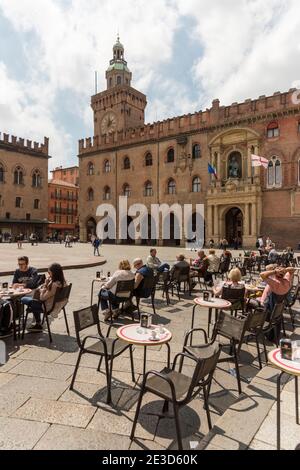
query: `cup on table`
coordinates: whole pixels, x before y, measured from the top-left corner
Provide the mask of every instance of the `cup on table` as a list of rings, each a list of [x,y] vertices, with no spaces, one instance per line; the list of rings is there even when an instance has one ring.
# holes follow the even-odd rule
[[[157,334],[155,330],[154,329],[151,333],[151,338],[154,340],[158,339],[158,338]]]
[[[210,299],[210,293],[208,292],[204,292],[203,295],[203,300],[205,301],[209,301]]]
[[[96,278],[99,279],[101,278],[101,272],[96,272]]]
[[[3,283],[2,284],[2,288],[4,289],[8,289],[8,284],[9,283],[5,282]]]
[[[164,326],[161,324],[158,325],[159,331],[160,334],[164,334],[165,332]]]

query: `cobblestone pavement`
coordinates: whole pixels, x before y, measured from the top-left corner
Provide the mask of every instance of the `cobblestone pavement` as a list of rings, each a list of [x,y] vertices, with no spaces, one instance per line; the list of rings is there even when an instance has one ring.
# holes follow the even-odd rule
[[[26,334],[24,340],[14,342],[11,337],[6,342],[9,352],[9,360],[4,366],[0,366],[0,449],[101,449],[105,450],[124,449],[148,449],[155,450],[176,448],[174,419],[162,417],[163,402],[153,395],[145,395],[134,443],[129,438],[140,387],[131,381],[129,356],[127,352],[115,360],[113,375],[113,407],[105,405],[106,379],[103,371],[97,372],[98,358],[91,356],[83,357],[73,392],[69,387],[78,353],[78,348],[75,339],[72,311],[89,305],[91,283],[95,276],[96,268],[88,268],[80,270],[71,270],[66,272],[67,280],[73,284],[71,298],[67,310],[71,334],[67,335],[62,315],[51,324],[54,342],[50,346],[47,334]],[[197,288],[192,297],[186,295],[179,301],[174,295],[170,306],[157,294],[157,315],[154,322],[163,324],[173,332],[171,344],[172,358],[181,351],[185,332],[190,328],[193,299],[197,294]],[[211,392],[210,403],[213,424],[218,427],[226,415],[225,411],[234,407],[238,397],[236,378],[228,371],[234,367],[232,363],[224,362],[217,369]],[[209,431],[202,399],[200,396],[180,411],[180,417],[185,449],[195,448]],[[276,429],[273,423],[273,410],[268,409],[262,419],[260,433],[249,438],[249,444],[242,446],[243,438],[241,431],[239,448],[247,448],[251,442],[251,448],[272,447]],[[116,268],[118,260],[123,257],[133,258],[141,256],[145,259],[148,252],[148,247],[106,246],[101,250],[108,263],[102,269],[113,272]],[[240,361],[244,392],[259,372],[256,349],[250,342],[243,346]],[[162,370],[166,365],[166,348],[162,346],[149,348],[147,364],[147,370]],[[137,382],[141,382],[143,350],[137,346],[134,351],[134,360]],[[180,248],[161,248],[158,255],[165,261],[173,261]],[[197,315],[197,326],[207,328],[207,310],[199,308]],[[287,403],[284,412],[290,423],[289,406],[290,397],[285,395],[292,393],[287,389],[283,397]],[[61,247],[52,247],[51,261],[56,261],[56,254]],[[239,420],[247,427],[247,407]],[[187,363],[184,373],[192,374],[192,363]],[[148,302],[143,302],[142,311],[151,311]],[[215,444],[216,449],[224,446],[224,442]],[[77,249],[84,250],[91,247],[83,245]],[[43,254],[44,246],[36,247]],[[257,386],[252,395],[258,395]],[[132,323],[131,318],[122,321]],[[1,282],[11,279],[2,277]],[[273,405],[274,397],[269,398]],[[263,378],[260,382],[263,390]],[[98,298],[95,292],[94,301]]]

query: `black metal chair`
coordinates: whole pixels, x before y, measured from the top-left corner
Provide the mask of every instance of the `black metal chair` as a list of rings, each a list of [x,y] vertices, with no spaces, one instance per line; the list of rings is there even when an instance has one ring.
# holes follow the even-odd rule
[[[226,357],[219,359],[219,362],[227,362],[230,360],[234,360],[236,369],[236,374],[239,394],[242,394],[239,366],[239,354],[244,340],[245,334],[248,328],[248,322],[247,318],[242,319],[233,317],[232,315],[224,311],[220,311],[215,326],[211,342],[209,344],[206,330],[199,328],[191,330],[186,334],[183,349],[184,352],[191,356],[201,359],[203,352],[203,344],[193,344],[193,336],[195,332],[202,332],[204,336],[205,345],[213,348],[218,336],[224,337],[230,341],[230,352]]]
[[[179,451],[183,449],[179,417],[179,409],[188,404],[203,390],[203,394],[209,429],[212,428],[208,399],[209,399],[209,392],[213,376],[221,351],[221,346],[216,346],[207,349],[205,358],[197,359],[186,354],[182,353],[177,354],[174,360],[172,370],[166,369],[160,372],[155,371],[151,371],[146,374],[143,381],[131,433],[130,439],[133,440],[143,397],[145,393],[149,392],[165,400],[164,411],[168,409],[169,402],[173,404],[176,431]],[[195,368],[192,377],[187,376],[175,370],[178,358],[181,358],[181,364],[185,358],[195,361]]]
[[[65,308],[69,300],[70,295],[72,287],[72,284],[70,284],[61,288],[57,288],[54,298],[52,306],[49,310],[47,310],[46,303],[42,301],[42,315],[43,313],[42,322],[43,325],[46,319],[47,328],[50,342],[52,344],[52,336],[51,332],[49,319],[49,315],[53,314],[58,315],[62,311],[63,311],[66,327],[68,335],[70,335],[70,332],[66,312]],[[25,332],[29,313],[33,313],[32,312],[29,306],[26,311],[23,328],[22,339],[24,339]]]
[[[118,338],[109,338],[110,332],[113,325],[109,326],[106,337],[102,333],[98,313],[98,307],[95,303],[95,305],[73,312],[76,336],[78,345],[80,349],[73,376],[69,390],[73,390],[80,361],[83,354],[91,354],[101,356],[97,370],[100,371],[103,358],[104,358],[107,384],[107,404],[111,403],[111,384],[114,359],[119,356],[129,348],[130,355],[132,379],[134,383],[135,381],[133,357],[133,346],[125,342]],[[93,325],[97,327],[98,336],[86,335],[82,340],[80,333],[88,328],[93,327]],[[97,340],[97,341],[87,346],[87,340]]]
[[[171,288],[172,296],[174,295],[174,288],[176,288],[177,292],[178,299],[180,300],[180,298],[181,284],[184,283],[184,292],[186,292],[186,286],[188,286],[188,291],[190,296],[191,294],[191,283],[190,270],[190,266],[183,266],[183,267],[175,265],[170,274],[170,280],[167,286],[166,287],[167,295],[169,295],[169,291]]]
[[[248,313],[247,319],[247,330],[245,333],[245,342],[247,343],[250,337],[253,336],[255,339],[257,350],[259,365],[260,369],[262,369],[262,364],[259,345],[259,340],[261,339],[263,344],[266,361],[267,364],[267,353],[265,341],[265,337],[263,333],[263,326],[264,328],[267,313],[264,308],[257,308]]]
[[[138,313],[139,321],[140,319],[140,303],[141,299],[151,298],[151,303],[154,316],[156,314],[155,305],[155,296],[156,290],[157,278],[153,275],[154,276],[149,276],[144,278],[143,285],[143,289],[144,289],[150,292],[150,295],[147,297],[141,297],[135,293],[133,294],[136,298],[136,304]]]
[[[116,297],[116,303],[117,301],[120,305],[121,303],[121,311],[123,311],[125,302],[128,302],[132,300],[135,282],[135,280],[134,279],[130,280],[118,281],[116,285],[115,295]],[[109,309],[111,316],[110,314],[111,321],[112,319],[113,312],[112,309],[112,305],[110,299],[108,299]],[[99,294],[98,307],[98,312],[99,310],[101,299],[101,293],[102,289],[101,289]],[[132,318],[134,322],[134,314],[133,312],[131,313],[132,317]]]
[[[235,316],[240,309],[243,315],[245,308],[245,286],[241,285],[236,286],[232,285],[227,285],[225,284],[222,289],[222,299],[229,301],[232,305],[231,308],[231,312],[235,314]]]
[[[262,334],[270,341],[276,344],[277,348],[279,345],[279,343],[281,331],[282,329],[285,337],[286,335],[283,316],[285,305],[285,299],[280,302],[276,303],[265,324],[262,330]],[[271,338],[270,333],[274,335]],[[267,314],[268,317],[268,311]]]
[[[293,286],[289,292],[285,300],[285,308],[288,313],[290,316],[293,329],[295,329],[295,320],[296,316],[300,314],[300,310],[295,310],[297,309],[293,308],[298,300],[300,300],[300,285],[299,282],[297,286]]]

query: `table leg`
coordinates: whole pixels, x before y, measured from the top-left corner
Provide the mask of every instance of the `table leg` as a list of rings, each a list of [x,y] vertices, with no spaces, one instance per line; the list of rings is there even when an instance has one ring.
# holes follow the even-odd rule
[[[145,376],[146,372],[146,368],[147,352],[147,348],[148,347],[144,346],[144,354],[143,369],[143,377]]]
[[[298,378],[299,377],[295,376],[295,393],[296,411],[296,424],[300,425],[299,418],[299,395],[298,382]]]
[[[280,444],[281,446],[280,439],[281,424],[280,413],[281,406],[280,399],[280,395],[281,379],[284,374],[284,372],[282,372],[282,373],[278,375],[277,382],[277,450],[280,450]]]
[[[93,299],[94,287],[94,281],[95,283],[94,279],[92,282],[91,295],[91,302],[90,304],[92,307],[93,303]]]
[[[212,308],[209,308],[208,313],[208,338],[210,338],[210,328],[212,316]]]

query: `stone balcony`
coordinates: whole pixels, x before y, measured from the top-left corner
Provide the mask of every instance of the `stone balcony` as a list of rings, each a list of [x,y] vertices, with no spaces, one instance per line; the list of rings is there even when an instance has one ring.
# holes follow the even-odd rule
[[[261,183],[259,177],[252,177],[254,178],[236,179],[231,179],[212,182],[208,188],[207,195],[208,197],[212,196],[214,197],[219,195],[223,193],[228,194],[238,193],[242,193],[243,195],[248,194],[256,194],[261,193]]]

